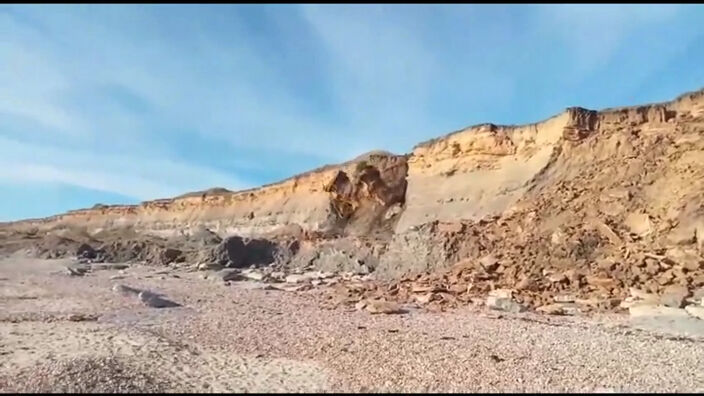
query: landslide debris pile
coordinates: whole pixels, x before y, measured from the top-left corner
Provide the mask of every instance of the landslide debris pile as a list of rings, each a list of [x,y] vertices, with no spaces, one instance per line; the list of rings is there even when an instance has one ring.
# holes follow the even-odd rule
[[[704,283],[704,90],[686,94],[669,103],[600,111],[575,108],[541,123],[516,127],[480,125],[419,145],[409,156],[375,152],[342,165],[325,167],[261,189],[231,193],[224,190],[213,196],[188,194],[183,198],[135,208],[101,209],[39,222],[5,226],[1,250],[16,250],[28,241],[37,256],[52,257],[74,254],[105,261],[141,260],[159,264],[194,264],[203,269],[227,267],[274,266],[284,271],[304,268],[338,272],[356,272],[373,276],[338,282],[334,288],[339,303],[363,306],[369,301],[412,302],[439,309],[490,299],[490,303],[510,311],[534,308],[561,313],[625,307],[633,297],[656,296],[674,307],[699,300]],[[107,226],[117,220],[130,226],[119,229]],[[75,230],[63,235],[55,230]]]
[[[370,282],[343,290],[351,304],[366,298],[416,302],[438,307],[467,303],[489,294],[499,298],[509,298],[527,307],[558,311],[572,309],[587,310],[626,307],[634,297],[655,296],[678,308],[689,300],[700,305],[704,286],[704,114],[701,110],[694,115],[691,111],[671,112],[666,109],[654,116],[641,109],[608,112],[594,128],[566,138],[557,146],[549,165],[531,181],[527,193],[505,212],[479,220],[450,223],[433,222],[419,227],[414,233],[436,260],[436,268],[382,284]]]

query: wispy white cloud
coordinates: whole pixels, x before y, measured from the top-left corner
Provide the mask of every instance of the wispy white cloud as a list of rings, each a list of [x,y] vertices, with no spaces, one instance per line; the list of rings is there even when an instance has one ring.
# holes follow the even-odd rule
[[[415,143],[473,122],[533,120],[537,113],[559,111],[574,90],[597,86],[592,79],[614,73],[603,69],[624,53],[634,36],[654,26],[668,26],[689,12],[682,6],[617,6],[599,5],[553,6],[286,6],[282,7],[89,5],[85,6],[0,6],[0,180],[63,183],[149,199],[217,185],[229,188],[246,187],[325,163],[343,161],[371,149],[405,152]],[[630,49],[632,70],[609,94],[641,84],[661,65],[684,50],[704,30],[690,23],[670,46],[664,38],[645,40],[639,50]],[[554,92],[565,85],[571,92]]]
[[[607,64],[630,35],[645,27],[655,24],[660,24],[676,18],[683,10],[682,5],[672,4],[649,5],[615,4],[592,4],[570,5],[543,5],[538,7],[535,23],[537,31],[554,38],[558,44],[565,46],[566,54],[572,58],[573,73],[582,75]]]
[[[32,144],[25,144],[0,137],[0,182],[58,182],[95,190],[117,193],[143,200],[179,194],[188,191],[209,188],[215,186],[238,189],[251,187],[251,185],[237,178],[203,166],[186,165],[168,159],[156,158],[134,158],[130,156],[113,154],[108,151],[89,152],[78,150],[59,149]]]

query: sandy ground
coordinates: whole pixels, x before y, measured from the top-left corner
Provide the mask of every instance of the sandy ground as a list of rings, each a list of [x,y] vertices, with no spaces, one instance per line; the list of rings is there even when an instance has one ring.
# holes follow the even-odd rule
[[[548,317],[530,314],[508,315],[471,307],[446,313],[431,313],[412,309],[403,315],[372,315],[366,312],[321,309],[323,294],[318,291],[296,293],[260,289],[256,283],[224,284],[202,279],[199,273],[135,266],[122,270],[99,270],[78,278],[66,275],[62,270],[71,260],[35,260],[17,257],[0,261],[0,391],[148,392],[171,391],[202,392],[331,392],[336,391],[487,392],[574,392],[611,391],[703,392],[704,384],[704,332],[693,328],[687,336],[658,329],[638,329],[623,316],[587,318]],[[116,283],[159,293],[182,306],[171,308],[150,308],[133,296],[124,296],[111,290]]]

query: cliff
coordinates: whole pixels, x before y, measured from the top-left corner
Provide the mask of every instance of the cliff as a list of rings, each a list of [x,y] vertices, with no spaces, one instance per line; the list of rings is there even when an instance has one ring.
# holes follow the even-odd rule
[[[143,233],[167,237],[172,235],[187,234],[194,229],[205,227],[221,235],[264,235],[295,225],[309,231],[334,234],[349,230],[350,233],[368,232],[371,226],[381,226],[394,216],[384,217],[387,209],[403,203],[405,193],[406,157],[385,153],[374,152],[343,164],[323,167],[280,182],[254,189],[236,192],[220,189],[191,193],[172,199],[164,199],[144,202],[138,205],[99,206],[94,208],[73,211],[44,219],[22,221],[8,224],[10,228],[21,230],[35,229],[42,231],[79,227],[84,228],[91,234],[114,228],[130,228]]]
[[[150,201],[134,206],[104,206],[74,211],[44,219],[23,221],[6,224],[5,229],[46,231],[67,228],[83,228],[91,235],[110,229],[127,228],[136,232],[161,236],[187,234],[193,229],[205,227],[222,236],[233,235],[256,236],[298,230],[332,236],[356,236],[381,235],[386,238],[430,222],[474,221],[512,211],[521,202],[550,186],[574,176],[597,158],[632,156],[632,147],[658,135],[658,140],[676,132],[670,139],[697,140],[701,135],[701,119],[704,113],[704,89],[680,96],[671,102],[597,111],[574,107],[542,122],[523,126],[477,125],[417,145],[409,155],[395,155],[383,152],[373,152],[343,164],[327,166],[263,187],[237,192],[219,189],[187,194],[175,198]],[[683,188],[695,195],[701,183],[688,177],[689,184]],[[699,153],[686,158],[697,162]]]

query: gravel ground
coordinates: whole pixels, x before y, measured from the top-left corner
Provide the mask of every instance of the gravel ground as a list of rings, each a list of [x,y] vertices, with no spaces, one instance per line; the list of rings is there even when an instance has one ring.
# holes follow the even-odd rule
[[[644,392],[704,392],[704,343],[693,339],[668,337],[630,328],[622,317],[582,318],[558,318],[530,314],[502,315],[472,306],[445,314],[414,310],[402,315],[372,315],[366,312],[322,309],[323,294],[316,292],[295,293],[254,289],[236,284],[228,286],[199,278],[199,274],[179,272],[155,273],[155,268],[133,267],[120,274],[115,270],[97,271],[80,278],[54,273],[63,262],[16,259],[0,261],[0,391],[135,392],[185,391],[190,392],[330,392],[334,391],[409,392],[590,392],[602,390]],[[158,309],[146,307],[137,299],[112,292],[112,284],[118,283],[159,292],[182,307]]]

